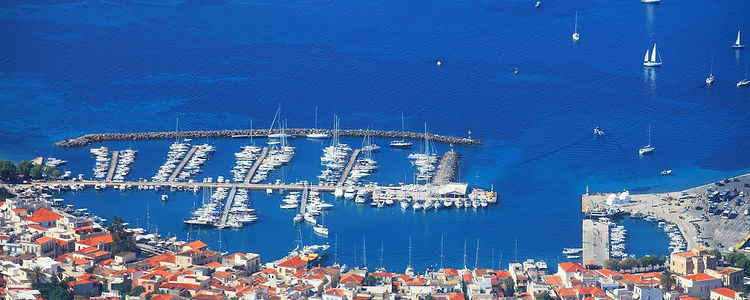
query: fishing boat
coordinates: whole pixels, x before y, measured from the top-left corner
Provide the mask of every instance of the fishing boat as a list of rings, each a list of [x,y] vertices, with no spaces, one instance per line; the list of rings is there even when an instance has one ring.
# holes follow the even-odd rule
[[[568,255],[572,255],[580,253],[584,250],[580,248],[564,248],[562,252],[564,254]]]
[[[572,34],[572,38],[574,42],[577,42],[580,38],[580,34],[578,33],[577,26],[577,19],[578,13],[576,10],[575,22],[574,29],[574,33]]]
[[[735,42],[732,46],[733,48],[738,49],[744,48],[744,46],[741,42],[741,35],[740,30],[738,30],[737,35],[736,41]]]
[[[645,146],[639,149],[638,153],[641,155],[648,154],[654,151],[656,149],[651,145],[651,141],[650,124],[649,126],[649,143]]]
[[[670,169],[666,169],[668,170],[663,170],[661,171],[661,175],[667,176],[672,174],[672,170]]]
[[[660,55],[657,54],[657,51],[656,44],[654,44],[653,49],[650,53],[648,48],[645,53],[644,58],[643,65],[649,67],[654,67],[662,65],[662,61]],[[657,62],[657,58],[658,56],[659,60]]]
[[[306,135],[307,138],[316,139],[322,139],[329,138],[330,134],[321,131],[317,129],[318,115],[318,109],[316,105],[315,112],[315,119],[314,128],[313,132],[310,133]]]
[[[406,141],[405,138],[404,121],[404,117],[402,112],[401,120],[402,126],[402,132],[404,135],[400,140],[393,140],[389,143],[391,147],[400,148],[408,148],[412,146],[412,142],[410,141]]]

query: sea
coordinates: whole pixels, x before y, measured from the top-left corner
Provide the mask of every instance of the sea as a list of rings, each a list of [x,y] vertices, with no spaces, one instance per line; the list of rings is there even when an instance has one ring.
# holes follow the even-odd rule
[[[452,146],[461,156],[458,180],[499,192],[499,203],[480,210],[401,211],[399,207],[377,209],[323,196],[336,206],[326,216],[329,238],[317,237],[307,225],[293,225],[293,212],[279,210],[280,195],[254,191],[249,197],[261,220],[240,230],[191,229],[181,223],[201,200],[201,193],[174,192],[162,203],[161,192],[94,190],[59,195],[67,202],[105,218],[121,215],[128,223],[182,239],[200,239],[222,252],[260,252],[263,262],[281,258],[301,240],[306,244],[330,243],[324,263],[338,262],[352,266],[385,267],[398,272],[410,264],[419,270],[429,267],[506,267],[509,262],[530,258],[555,263],[568,260],[560,250],[581,245],[581,195],[584,191],[649,193],[678,190],[750,172],[750,88],[734,87],[747,74],[748,49],[732,50],[738,29],[746,33],[745,43],[750,43],[750,2],[693,0],[643,4],[636,0],[544,0],[537,9],[534,1],[505,0],[487,1],[339,1],[335,0],[293,1],[130,1],[1,1],[0,10],[0,158],[16,161],[42,156],[68,160],[64,169],[91,178],[94,161],[87,148],[61,149],[53,142],[87,133],[162,131],[179,130],[232,129],[269,128],[278,106],[289,127],[313,127],[317,107],[320,128],[331,128],[335,114],[341,118],[341,127],[400,130],[402,112],[406,130],[470,137],[485,141],[483,146]],[[298,149],[291,164],[273,173],[271,180],[315,180],[324,142],[296,138],[290,142]],[[164,161],[170,141],[129,141],[94,144],[116,150],[131,148],[139,150],[129,179],[150,178]],[[387,140],[374,139],[383,149],[373,155],[381,167],[370,180],[383,184],[411,183],[414,171],[406,157],[410,151],[389,149]],[[668,255],[666,234],[647,221],[623,219],[628,232],[626,253]],[[196,179],[229,175],[238,148],[251,142],[246,139],[205,139],[191,142],[213,144],[217,149]],[[643,68],[642,57],[656,43],[663,65],[657,68]],[[655,148],[654,154],[639,158],[636,151],[650,142]],[[576,12],[581,40],[571,41]],[[717,78],[712,87],[703,82],[711,71]],[[361,145],[361,138],[341,139],[354,147]],[[602,137],[591,134],[596,125],[606,132]],[[437,144],[437,151],[448,151],[451,145]],[[673,169],[673,176],[660,176],[663,169]]]

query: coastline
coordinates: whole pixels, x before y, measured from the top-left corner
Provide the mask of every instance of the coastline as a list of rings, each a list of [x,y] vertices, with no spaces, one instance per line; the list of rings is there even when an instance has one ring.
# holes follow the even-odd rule
[[[130,133],[96,133],[88,134],[71,139],[62,140],[55,143],[56,146],[64,148],[83,147],[88,146],[94,143],[114,141],[147,140],[160,140],[180,138],[231,138],[266,137],[271,134],[278,133],[278,130],[260,129],[245,130],[239,129],[234,130],[210,130],[188,131],[173,131]],[[338,131],[339,136],[356,137],[361,137],[368,136],[380,138],[403,138],[415,140],[425,139],[425,133],[378,130],[346,129],[342,129]],[[431,141],[449,144],[462,145],[470,145],[479,146],[485,144],[481,141],[476,139],[427,133],[427,135]],[[327,129],[297,128],[289,128],[284,131],[293,136],[304,136],[311,133],[326,133],[330,134],[334,131]]]

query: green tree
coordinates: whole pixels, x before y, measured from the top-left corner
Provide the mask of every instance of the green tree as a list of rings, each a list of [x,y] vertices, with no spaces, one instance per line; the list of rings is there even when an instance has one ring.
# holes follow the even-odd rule
[[[734,253],[730,253],[726,254],[724,260],[729,263],[735,265],[743,259],[746,259],[746,256],[744,254],[736,252],[732,252]]]
[[[28,177],[30,176],[30,171],[33,166],[33,164],[28,161],[24,160],[20,161],[17,166],[18,173]]]
[[[32,179],[41,179],[43,175],[43,167],[40,165],[35,165],[30,169],[30,173],[29,174]]]
[[[613,258],[608,258],[610,259],[605,260],[603,264],[603,268],[614,270],[618,270],[619,268],[619,261]]]
[[[622,268],[625,269],[630,269],[638,266],[638,260],[632,257],[627,257],[621,261]]]
[[[16,196],[3,187],[0,187],[0,201],[3,201],[9,198],[12,198]]]
[[[46,167],[43,172],[45,177],[50,178],[58,178],[61,176],[61,172],[57,169],[53,167]]]
[[[45,283],[47,281],[46,279],[46,275],[44,272],[43,268],[39,266],[34,266],[34,267],[30,269],[28,276],[32,283],[33,284]]]
[[[512,278],[510,277],[506,277],[503,281],[503,289],[506,295],[506,296],[513,295],[515,291],[515,284]]]
[[[126,231],[127,228],[124,224],[123,219],[117,216],[113,216],[108,229],[113,238],[113,242],[111,248],[111,252],[114,254],[127,251],[132,252],[138,252],[138,249],[135,244],[132,234]]]
[[[377,284],[378,283],[378,279],[374,276],[372,274],[368,274],[366,278],[365,279],[365,284],[369,286],[372,286]]]
[[[722,255],[720,251],[717,249],[712,249],[710,250],[709,250],[708,254],[714,256],[718,259],[722,259]]]
[[[132,296],[137,296],[146,291],[145,290],[142,286],[137,286],[131,290],[130,291],[127,295]]]
[[[671,273],[669,271],[665,271],[665,272],[661,274],[660,280],[660,284],[665,291],[670,291],[672,287],[675,283],[675,279],[673,278]]]
[[[548,292],[543,292],[535,297],[536,300],[551,300],[553,299],[549,294]]]
[[[11,161],[7,160],[0,160],[0,181],[4,181],[9,182],[16,179],[17,175],[18,175],[18,171],[16,167]]]

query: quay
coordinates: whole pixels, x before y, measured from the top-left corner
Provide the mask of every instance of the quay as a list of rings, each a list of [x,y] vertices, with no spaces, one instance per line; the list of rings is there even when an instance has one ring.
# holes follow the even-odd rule
[[[169,177],[167,182],[174,182],[184,167],[199,147],[194,145],[191,148]]]
[[[664,221],[676,225],[684,238],[688,249],[704,246],[720,249],[747,247],[745,237],[750,236],[750,216],[744,214],[745,210],[750,209],[750,173],[740,176],[723,180],[676,192],[640,194],[631,194],[624,199],[620,197],[616,204],[611,200],[619,194],[607,193],[586,193],[581,196],[582,212],[588,216],[608,216],[620,214],[628,214],[632,216],[645,218],[652,221]]]
[[[452,149],[446,152],[442,155],[433,178],[433,182],[440,185],[449,183],[454,181],[457,177],[457,173],[460,161],[460,155]]]
[[[260,155],[246,175],[244,180],[244,184],[249,184],[252,178],[259,167],[263,161],[266,157],[270,149],[266,146],[265,148],[264,146]]]
[[[356,149],[352,154],[348,163],[344,170],[338,183],[337,186],[341,186],[345,183],[348,176],[355,163],[358,156],[361,152],[361,149]]]
[[[583,252],[582,257],[584,265],[597,265],[601,266],[609,257],[610,250],[609,243],[609,228],[606,223],[597,221],[590,219],[583,219],[582,231],[583,233],[582,240]]]
[[[112,181],[117,164],[119,156],[119,151],[113,151],[112,153],[112,157],[108,171],[106,178],[106,181]]]
[[[301,198],[300,201],[300,214],[304,216],[304,215],[306,211],[308,197],[309,193],[308,194],[309,189],[308,188],[304,188],[302,192]]]
[[[271,134],[280,132],[278,130],[264,129],[254,129],[250,130],[213,130],[191,131],[182,131],[176,132],[172,131],[133,133],[101,133],[87,134],[76,138],[59,141],[54,144],[64,148],[75,147],[82,147],[97,143],[113,141],[154,140],[163,140],[179,138],[190,138],[194,139],[207,138],[258,137],[266,137]],[[355,137],[361,137],[368,136],[382,138],[403,138],[415,140],[425,139],[425,133],[419,132],[405,132],[399,131],[354,129],[344,130],[338,129],[338,136]],[[428,133],[427,136],[431,141],[449,144],[462,145],[483,145],[482,141],[472,138],[441,135]],[[329,129],[295,128],[285,129],[285,133],[295,136],[303,136],[313,132],[334,133]]]
[[[226,199],[225,204],[222,215],[219,225],[220,228],[225,227],[229,212],[232,206],[237,189],[237,187],[232,187],[228,196],[227,201]]]

